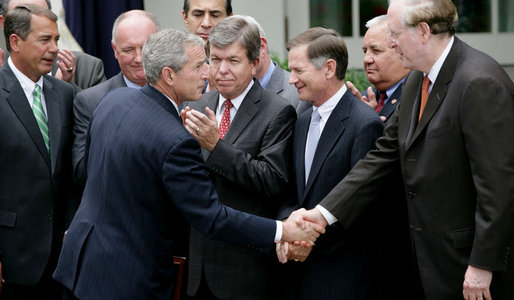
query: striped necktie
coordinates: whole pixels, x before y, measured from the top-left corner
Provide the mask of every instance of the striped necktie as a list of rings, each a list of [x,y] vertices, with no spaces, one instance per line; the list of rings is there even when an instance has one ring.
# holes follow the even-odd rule
[[[33,102],[32,109],[39,127],[49,155],[50,155],[50,147],[49,134],[47,117],[44,111],[41,101],[41,87],[36,83],[33,93]]]

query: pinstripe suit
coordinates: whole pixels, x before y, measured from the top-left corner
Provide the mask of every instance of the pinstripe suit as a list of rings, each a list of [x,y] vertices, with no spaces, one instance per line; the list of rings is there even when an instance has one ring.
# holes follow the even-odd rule
[[[186,220],[209,237],[220,239],[243,246],[251,246],[266,252],[272,248],[276,228],[275,221],[245,214],[221,205],[204,169],[199,145],[183,127],[177,112],[171,101],[149,84],[141,89],[121,88],[109,93],[99,105],[91,121],[88,139],[89,148],[86,152],[88,178],[80,207],[68,231],[54,277],[81,299],[170,299],[173,288],[175,270],[172,260],[177,244],[185,242],[178,237],[187,226]]]

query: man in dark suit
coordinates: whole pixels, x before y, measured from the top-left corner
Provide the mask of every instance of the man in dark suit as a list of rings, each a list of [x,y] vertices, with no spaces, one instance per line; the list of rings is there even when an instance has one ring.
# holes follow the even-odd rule
[[[120,73],[105,82],[78,93],[74,101],[74,117],[75,121],[74,128],[73,163],[75,180],[82,186],[85,184],[86,176],[85,164],[83,160],[85,149],[86,139],[89,122],[93,113],[100,101],[109,91],[122,87],[142,88],[146,83],[142,62],[142,49],[143,45],[149,36],[157,31],[159,27],[157,20],[153,14],[140,10],[131,10],[120,15],[115,21],[113,27],[112,47],[121,69]]]
[[[289,182],[292,130],[296,117],[296,112],[287,100],[261,87],[259,81],[254,78],[259,59],[260,37],[257,27],[241,17],[228,17],[218,23],[209,35],[210,53],[210,80],[214,82],[218,90],[205,94],[199,102],[188,104],[193,109],[184,114],[186,127],[199,142],[211,178],[222,203],[244,211],[266,217],[275,217],[280,206],[279,195],[283,194]],[[257,251],[207,239],[197,231],[192,230],[190,244],[190,254],[188,293],[202,299],[208,296],[226,299],[270,299],[273,295],[271,274],[272,258]]]
[[[296,219],[302,214],[311,219],[334,221],[339,220],[344,227],[350,226],[369,205],[372,198],[382,187],[382,180],[401,167],[406,192],[412,243],[426,299],[492,299],[514,299],[514,236],[513,231],[514,191],[514,146],[512,142],[514,135],[514,84],[498,63],[488,56],[472,48],[454,36],[457,12],[451,0],[426,1],[413,4],[405,0],[393,0],[388,10],[390,44],[401,56],[404,67],[414,69],[406,78],[402,92],[402,101],[385,130],[385,136],[377,141],[378,151],[371,151],[328,195],[317,208],[307,213],[294,214]],[[321,218],[320,211],[326,216]]]
[[[203,41],[199,37],[173,29],[167,29],[151,35],[143,48],[143,58],[148,84],[141,89],[120,88],[109,93],[99,105],[90,123],[86,156],[89,172],[82,202],[67,233],[54,277],[68,289],[71,297],[83,299],[171,299],[176,270],[172,258],[177,245],[185,241],[179,238],[188,221],[205,235],[246,247],[250,246],[257,250],[266,251],[273,247],[273,242],[283,239],[290,241],[305,238],[312,240],[318,235],[309,226],[308,231],[298,230],[293,222],[280,222],[236,211],[221,204],[204,168],[199,145],[181,124],[177,109],[183,101],[199,99],[208,73]]]
[[[289,84],[290,72],[283,69],[275,62],[271,60],[268,46],[268,42],[262,27],[252,16],[241,16],[248,22],[254,24],[259,30],[261,41],[260,56],[260,60],[256,70],[256,75],[255,75],[262,87],[277,94],[287,99],[296,110],[298,116],[312,106],[308,101],[300,101],[297,91],[293,84]]]
[[[312,102],[312,108],[299,117],[294,129],[293,152],[294,172],[296,180],[296,197],[281,209],[279,219],[286,218],[292,211],[301,207],[308,209],[315,207],[330,191],[370,149],[374,148],[375,140],[382,135],[383,124],[375,112],[357,98],[346,88],[344,81],[348,60],[347,48],[343,40],[335,31],[318,27],[310,29],[291,40],[288,44],[291,81],[299,88],[300,100]],[[297,292],[293,299],[372,299],[371,292],[379,287],[373,281],[375,275],[380,269],[377,265],[382,266],[377,250],[385,248],[376,242],[381,230],[377,230],[378,225],[384,227],[385,220],[377,214],[368,218],[360,225],[345,233],[338,223],[327,228],[327,233],[318,240],[314,248],[301,248],[288,243],[277,244],[277,254],[282,263],[292,260],[303,261],[309,256],[305,263],[297,266],[288,264],[289,273],[286,278],[292,279],[288,290]]]
[[[98,58],[82,52],[66,50],[60,50],[58,54],[58,59],[54,61],[51,74],[57,78],[72,84],[77,91],[91,87],[106,80],[104,72],[103,62]],[[33,4],[51,10],[51,2],[48,0],[6,0],[0,2],[0,22],[3,26],[5,15],[8,11],[21,4]],[[0,59],[0,65],[3,65],[5,59]],[[4,53],[5,57],[7,57],[9,53]]]
[[[47,75],[50,71],[58,52],[57,43],[59,36],[56,22],[57,17],[50,11],[31,4],[11,10],[5,17],[5,35],[11,55],[0,71],[0,117],[5,128],[0,135],[2,142],[0,148],[0,275],[5,282],[1,292],[1,299],[54,299],[60,295],[57,283],[52,280],[51,273],[55,268],[64,232],[64,223],[66,207],[70,194],[72,127],[72,113],[73,87],[69,84]]]
[[[400,55],[388,46],[387,27],[387,15],[382,15],[372,19],[366,23],[367,30],[363,40],[364,61],[363,61],[368,80],[373,84],[373,88],[371,87],[361,93],[355,88],[351,82],[346,82],[349,88],[355,96],[362,100],[376,110],[382,121],[387,122],[400,102],[401,91],[403,81],[409,70],[403,67],[400,59]]]

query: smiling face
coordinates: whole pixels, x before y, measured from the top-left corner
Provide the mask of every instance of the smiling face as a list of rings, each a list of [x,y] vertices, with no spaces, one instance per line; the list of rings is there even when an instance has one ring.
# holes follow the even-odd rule
[[[224,48],[219,48],[212,45],[210,47],[210,62],[209,67],[210,79],[215,81],[215,85],[220,93],[227,99],[232,99],[240,95],[245,90],[256,73],[256,68],[259,62],[259,58],[255,62],[250,62],[246,54],[246,50],[242,47],[240,43],[237,41]]]
[[[216,24],[227,16],[225,4],[225,0],[190,0],[189,12],[182,11],[183,20],[189,32],[199,36],[206,42],[211,31]]]
[[[363,61],[368,80],[379,90],[384,91],[391,87],[404,77],[408,72],[409,70],[402,67],[402,62],[398,53],[388,46],[388,38],[386,32],[387,25],[385,22],[376,25],[368,29],[364,37],[363,50],[365,55]]]
[[[15,34],[11,34],[10,41],[12,50],[11,55],[16,67],[24,74],[35,82],[43,75],[51,72],[53,63],[57,56],[58,50],[57,44],[59,39],[59,32],[56,23],[45,16],[31,15],[31,30],[24,41],[21,37]]]
[[[133,15],[122,20],[119,24],[116,31],[116,44],[112,44],[115,57],[118,61],[121,70],[126,77],[132,82],[142,86],[146,84],[146,80],[142,62],[142,47],[150,35],[156,32],[156,29],[154,23],[146,17],[141,15]]]
[[[290,48],[288,59],[289,61],[289,68],[291,72],[289,83],[295,85],[299,94],[299,98],[302,100],[311,102],[313,105],[318,107],[328,99],[326,95],[328,88],[328,83],[326,77],[325,67],[318,69],[311,61],[308,57],[307,51],[308,45],[307,44]]]
[[[208,78],[208,66],[206,63],[206,57],[204,48],[200,46],[194,45],[187,48],[186,52],[188,59],[186,63],[176,74],[173,79],[173,87],[176,98],[179,103],[186,101],[195,101],[201,98],[206,79]]]

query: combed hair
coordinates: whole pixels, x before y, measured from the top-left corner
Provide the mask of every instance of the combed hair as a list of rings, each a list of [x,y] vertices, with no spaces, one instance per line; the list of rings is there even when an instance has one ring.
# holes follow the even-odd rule
[[[343,80],[345,76],[348,64],[348,51],[345,43],[341,36],[334,30],[320,27],[314,27],[300,34],[288,42],[287,47],[288,51],[295,47],[303,45],[308,45],[307,50],[308,57],[317,69],[321,69],[328,59],[334,59],[336,62],[336,76],[339,80]]]
[[[266,36],[264,30],[260,24],[256,21],[256,19],[250,16],[246,15],[235,15],[232,17],[239,17],[244,19],[250,24],[252,24],[256,26],[259,31],[260,36],[261,38],[265,38]],[[267,51],[269,55],[270,51],[268,47],[267,50]]]
[[[248,22],[243,17],[235,17],[231,16],[222,20],[214,27],[209,35],[208,42],[208,46],[212,45],[212,46],[223,49],[229,46],[235,42],[239,42],[242,47],[246,50],[246,54],[249,61],[252,62],[256,61],[259,57],[261,43],[259,30],[255,25]]]
[[[7,49],[10,53],[11,49],[10,42],[10,37],[13,33],[17,35],[23,40],[25,40],[32,30],[31,23],[31,19],[32,15],[43,16],[47,17],[54,22],[57,22],[57,16],[53,12],[48,9],[36,5],[28,4],[18,6],[11,10],[7,12],[5,16],[4,27],[4,35]]]
[[[165,67],[169,67],[175,71],[173,72],[179,72],[186,63],[188,59],[188,56],[185,50],[190,46],[197,45],[203,48],[204,44],[203,40],[198,36],[171,28],[167,28],[151,35],[146,42],[143,47],[142,55],[143,59],[143,64],[145,75],[147,82],[153,84],[157,82],[161,76],[162,69]]]
[[[10,3],[10,0],[0,0],[0,15],[4,17],[5,17],[7,12],[8,12],[8,8]],[[53,9],[52,8],[50,0],[45,0],[46,3],[49,10]]]
[[[451,0],[408,0],[404,12],[402,23],[405,27],[416,27],[419,23],[424,22],[428,24],[432,34],[445,34],[454,35],[456,30],[456,25],[458,21],[458,15],[456,7]]]
[[[161,30],[160,29],[160,25],[156,17],[153,13],[141,10],[130,10],[119,15],[116,19],[113,25],[112,32],[112,37],[111,41],[115,46],[116,44],[116,35],[118,27],[121,22],[122,21],[128,17],[138,15],[146,17],[153,23],[157,31]]]
[[[387,22],[387,15],[381,15],[376,17],[375,17],[367,22],[365,25],[368,29],[375,26],[382,24]]]
[[[226,15],[229,16],[233,13],[232,12],[231,0],[225,0],[225,5]],[[190,0],[184,0],[183,9],[186,15],[187,16],[189,12],[190,6]]]

